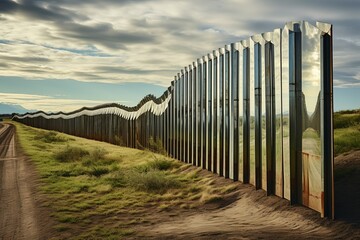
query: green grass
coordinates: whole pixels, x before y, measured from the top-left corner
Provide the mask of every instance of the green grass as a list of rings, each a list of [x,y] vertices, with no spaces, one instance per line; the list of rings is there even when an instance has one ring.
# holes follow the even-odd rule
[[[89,155],[89,152],[82,148],[74,146],[71,146],[67,145],[66,148],[63,148],[59,151],[54,154],[55,159],[56,159],[61,162],[70,162],[72,161],[81,160],[81,158],[87,155]]]
[[[334,114],[334,147],[335,155],[339,155],[348,151],[360,149],[360,110],[353,110],[349,111],[338,112]]]
[[[53,131],[39,131],[37,135],[35,137],[34,135],[34,140],[39,140],[46,143],[61,142],[66,142],[70,140],[72,138],[69,138],[62,136],[57,133]]]
[[[76,137],[60,133],[33,128],[15,122],[18,138],[24,151],[33,161],[41,178],[42,183],[40,189],[46,197],[45,205],[49,207],[58,223],[55,227],[60,238],[75,239],[112,239],[125,238],[130,235],[136,236],[135,225],[145,223],[154,225],[153,215],[160,211],[169,211],[174,208],[183,209],[192,209],[219,199],[230,192],[234,192],[237,188],[233,184],[213,185],[214,178],[203,178],[199,177],[201,170],[162,155],[147,151],[142,151]],[[139,215],[143,221],[137,221]]]

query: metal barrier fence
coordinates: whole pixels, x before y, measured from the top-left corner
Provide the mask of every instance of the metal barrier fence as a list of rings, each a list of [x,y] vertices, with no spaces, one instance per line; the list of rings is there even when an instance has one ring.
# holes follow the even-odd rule
[[[108,104],[90,108],[83,108],[73,112],[49,114],[42,112],[14,115],[13,119],[28,125],[135,148],[148,148],[151,141],[160,142],[169,155],[180,160],[203,168],[228,178],[252,184],[258,189],[264,189],[269,194],[274,194],[289,200],[293,204],[303,204],[320,212],[322,216],[333,218],[334,211],[333,206],[333,161],[332,36],[332,25],[317,22],[315,27],[306,21],[287,23],[284,28],[253,36],[245,40],[227,45],[199,59],[183,69],[175,77],[170,86],[160,98],[148,95],[135,107],[131,108],[116,104]]]

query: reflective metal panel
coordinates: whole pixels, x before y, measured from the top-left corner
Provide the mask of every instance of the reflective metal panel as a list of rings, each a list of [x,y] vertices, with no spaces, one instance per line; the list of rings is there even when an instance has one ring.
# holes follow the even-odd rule
[[[233,153],[230,148],[230,122],[232,118],[232,115],[230,111],[231,88],[231,83],[230,78],[231,70],[230,45],[226,45],[225,48],[225,62],[224,71],[225,69],[224,76],[224,83],[225,89],[224,87],[225,92],[224,93],[225,97],[224,98],[225,102],[224,123],[224,164],[224,175],[227,179],[229,176],[229,174],[230,158],[232,162],[232,157]]]
[[[195,145],[194,136],[194,110],[193,105],[194,97],[194,90],[193,71],[193,66],[191,65],[189,65],[189,94],[190,92],[189,101],[189,141],[190,145],[189,150],[189,163],[194,163],[194,154],[193,156],[194,148],[194,143]]]
[[[231,46],[230,56],[231,60],[231,71],[230,84],[231,84],[230,88],[231,92],[230,101],[230,139],[229,143],[230,145],[229,152],[230,150],[230,155],[229,178],[236,180],[238,180],[238,176],[239,150],[239,108],[238,103],[239,105],[239,94],[238,90],[239,90],[238,86],[239,82],[239,60],[238,43],[232,43]]]
[[[180,129],[179,152],[179,160],[184,161],[184,124],[185,120],[184,111],[184,103],[185,99],[184,90],[184,72],[185,71],[181,70],[180,79],[180,107],[179,109],[180,113],[180,117],[179,121],[180,125]]]
[[[208,133],[207,138],[208,145],[207,146],[207,159],[208,157],[207,164],[207,169],[210,171],[214,170],[213,169],[213,146],[214,148],[213,139],[213,106],[212,108],[213,99],[213,58],[212,54],[208,54],[208,67],[207,92],[207,114],[206,112],[207,120],[207,127],[206,132]]]
[[[284,194],[284,198],[290,200],[290,151],[289,128],[289,30],[286,25],[282,32],[282,50],[281,54],[282,60],[282,127],[283,149],[283,174]]]
[[[255,96],[254,101],[255,99],[255,185],[256,189],[260,189],[262,186],[262,115],[262,89],[261,66],[261,47],[260,43],[256,43],[254,47],[254,81],[255,87],[254,92]]]
[[[204,145],[203,142],[203,134],[204,136],[203,125],[204,127],[203,120],[204,116],[203,115],[203,93],[204,89],[203,72],[203,63],[202,59],[198,59],[198,63],[197,72],[198,76],[197,80],[198,84],[198,90],[197,92],[198,96],[197,109],[198,110],[197,114],[198,118],[198,122],[197,127],[198,125],[198,136],[197,134],[198,142],[198,150],[197,148],[198,156],[198,165],[196,166],[203,166],[203,152],[202,150]]]
[[[218,51],[214,51],[214,102],[214,113],[215,117],[214,118],[215,122],[214,123],[214,143],[215,141],[214,148],[214,172],[220,174],[220,115],[220,93],[219,62],[219,53]]]
[[[249,180],[251,184],[255,185],[255,90],[255,81],[254,77],[255,71],[254,65],[255,63],[254,46],[255,44],[251,37],[249,40],[250,57],[250,61],[249,82],[250,91],[249,94],[249,103],[250,125],[249,136],[250,144],[249,142],[250,150],[249,154],[250,170],[250,176]]]
[[[243,105],[244,101],[244,95],[243,91],[244,87],[243,82],[244,84],[244,48],[240,41],[238,44],[239,63],[238,61],[238,76],[239,80],[238,85],[238,108],[239,106],[238,113],[238,132],[239,130],[238,137],[239,141],[238,146],[238,156],[239,162],[238,173],[238,177],[239,181],[244,181],[244,158],[243,154],[244,150],[244,141],[243,143],[244,138],[243,131],[244,113],[244,109]],[[235,151],[234,154],[236,154]]]
[[[316,25],[322,32],[320,47],[321,69],[321,120],[322,158],[322,181],[323,200],[323,210],[321,213],[321,217],[329,217],[334,219],[334,164],[333,160],[334,158],[333,125],[333,58],[332,51],[333,47],[332,38],[332,25],[324,23],[317,22]]]
[[[199,111],[198,107],[199,99],[199,90],[198,75],[198,71],[197,62],[194,62],[193,75],[194,97],[193,101],[194,127],[194,140],[193,159],[193,165],[199,166],[199,161],[198,156],[199,158],[198,152],[198,148],[199,144],[198,137],[200,134],[198,125],[199,119]]]
[[[250,50],[247,42],[243,41],[242,43],[244,47],[243,52],[243,183],[249,183],[250,177]]]
[[[223,49],[219,49],[220,54],[219,59],[219,126],[220,124],[219,133],[219,141],[220,145],[219,150],[219,172],[218,172],[220,176],[223,176],[224,172],[224,121],[224,113],[225,109],[224,104],[225,104],[224,97],[224,68],[225,63],[224,62],[224,58],[225,58],[224,54],[225,50]]]
[[[201,103],[200,107],[201,111],[201,158],[201,165],[203,169],[207,168],[207,151],[206,147],[207,143],[207,140],[206,135],[207,137],[206,128],[206,108],[207,104],[206,100],[207,88],[207,57],[203,57],[202,60],[202,70],[201,75],[202,73],[201,82]]]
[[[322,196],[321,175],[321,156],[322,154],[321,147],[320,106],[321,77],[320,60],[320,45],[321,31],[317,28],[304,21],[302,27],[302,89],[303,103],[302,120],[303,124],[302,139],[302,153],[303,169],[302,184],[303,188],[302,197],[303,204],[320,212],[322,208],[321,201]]]
[[[261,136],[260,140],[261,144],[261,186],[266,192],[267,190],[267,181],[268,173],[271,169],[267,167],[267,162],[268,158],[267,157],[268,151],[266,141],[267,137],[267,124],[268,124],[266,116],[267,116],[266,91],[266,86],[269,85],[269,81],[267,82],[266,83],[265,77],[265,73],[266,69],[265,64],[265,42],[264,38],[261,38],[260,43],[261,49],[261,69],[260,73],[261,77],[261,101],[260,99],[261,107],[260,122]],[[272,129],[272,125],[269,129],[269,130]]]
[[[289,32],[289,101],[290,110],[289,113],[289,122],[290,130],[289,134],[290,146],[290,200],[292,204],[297,203],[301,203],[302,199],[301,197],[302,193],[301,190],[302,160],[301,151],[302,147],[301,134],[303,126],[301,117],[303,110],[303,98],[301,80],[302,76],[301,67],[301,32],[299,23],[293,23],[292,28]]]
[[[275,193],[277,196],[284,197],[284,180],[283,173],[284,175],[283,166],[283,144],[282,111],[282,93],[283,95],[282,86],[282,75],[281,77],[282,69],[282,54],[281,50],[282,46],[281,38],[282,34],[282,29],[276,29],[273,33],[272,41],[273,45],[273,50],[274,58],[273,56],[274,78],[274,85],[273,89],[275,98],[274,101],[274,108],[273,110],[275,115],[273,116],[275,119],[274,128],[275,140],[272,148],[275,152],[274,156],[276,161],[275,164]]]

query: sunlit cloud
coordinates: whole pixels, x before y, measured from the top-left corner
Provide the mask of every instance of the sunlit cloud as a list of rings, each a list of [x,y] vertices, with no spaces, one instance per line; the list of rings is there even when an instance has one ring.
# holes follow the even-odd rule
[[[89,107],[107,103],[103,101],[86,100],[72,99],[54,98],[49,96],[37,95],[26,94],[4,93],[0,93],[0,98],[2,103],[14,104],[18,104],[29,110],[41,110],[50,112],[61,111],[72,111],[80,108],[84,106],[88,106]]]
[[[127,0],[117,1],[113,0],[95,1],[49,0],[34,0],[20,1],[2,0],[0,7],[0,76],[11,76],[29,79],[69,79],[86,82],[121,83],[135,82],[156,84],[167,88],[174,77],[181,69],[200,57],[226,44],[244,39],[254,34],[269,31],[284,26],[285,22],[295,20],[324,21],[334,24],[334,86],[344,88],[359,86],[360,31],[353,31],[360,28],[359,1],[349,0],[339,1],[335,0],[323,1],[300,1],[292,0],[284,2],[280,0],[268,1],[263,0],[187,1],[141,0],[135,1]]]

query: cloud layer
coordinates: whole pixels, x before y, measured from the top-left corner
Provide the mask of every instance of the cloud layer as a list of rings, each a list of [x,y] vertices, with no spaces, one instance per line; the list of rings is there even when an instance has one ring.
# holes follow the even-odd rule
[[[72,79],[80,81],[110,82],[114,83],[125,82],[147,82],[167,87],[175,74],[182,68],[203,55],[226,44],[246,38],[253,34],[272,30],[283,26],[285,22],[295,20],[324,21],[334,24],[334,78],[336,87],[360,87],[360,72],[359,68],[360,50],[360,17],[358,13],[360,2],[351,0],[307,1],[267,1],[263,0],[187,1],[139,0],[135,1],[127,0],[116,1],[112,0],[94,1],[56,0],[2,0],[0,4],[0,76],[14,76],[33,79]]]

